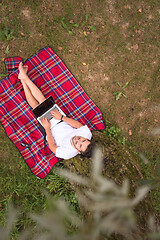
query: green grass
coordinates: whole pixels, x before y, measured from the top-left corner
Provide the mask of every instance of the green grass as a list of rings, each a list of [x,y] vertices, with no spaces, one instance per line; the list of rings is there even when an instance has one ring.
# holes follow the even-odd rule
[[[46,197],[46,193],[50,194],[56,199],[61,198],[66,200],[73,211],[79,213],[79,205],[74,191],[72,190],[68,181],[56,174],[54,168],[48,176],[44,179],[39,179],[34,176],[21,156],[18,150],[17,150],[9,139],[1,141],[0,148],[0,157],[1,159],[0,166],[0,222],[3,226],[5,223],[5,217],[8,206],[8,204],[12,202],[15,208],[17,208],[20,213],[19,219],[14,229],[13,236],[13,240],[19,231],[33,225],[33,221],[29,217],[29,213],[40,213],[46,209],[47,204]],[[4,131],[3,131],[1,125],[1,137],[5,137]],[[59,167],[63,167],[63,164],[61,162],[57,164]]]
[[[121,129],[117,126],[112,124],[108,121],[106,119],[106,129],[104,130],[104,134],[111,137],[112,138],[116,140],[124,145],[125,145],[126,141],[125,137]]]
[[[0,3],[0,13],[1,17],[0,30],[0,77],[3,78],[5,74],[4,62],[4,58],[10,56],[21,56],[25,60],[44,47],[49,46],[60,56],[71,71],[88,94],[102,111],[104,118],[109,120],[105,133],[123,143],[129,142],[136,152],[143,152],[151,162],[147,167],[142,165],[147,180],[152,172],[152,168],[156,168],[159,155],[159,141],[147,135],[146,131],[154,125],[154,119],[159,119],[155,112],[140,118],[138,115],[151,107],[155,108],[159,101],[159,96],[158,45],[159,47],[158,34],[159,8],[158,1],[154,0],[138,1],[124,0],[117,1],[91,0],[93,1],[59,0],[55,2],[51,0],[42,1],[4,0]],[[11,201],[22,210],[22,214],[18,224],[15,229],[15,235],[21,229],[29,225],[33,224],[26,213],[31,212],[39,212],[46,208],[46,199],[43,190],[45,189],[56,198],[63,197],[68,200],[71,206],[75,211],[79,211],[79,209],[76,197],[68,182],[57,176],[53,168],[52,172],[44,179],[40,180],[35,177],[25,163],[18,151],[4,133],[3,129],[0,125],[0,214],[1,222],[3,225],[8,202]],[[120,82],[123,87],[129,80],[129,84],[125,89],[126,98],[120,97],[117,102],[113,93],[120,90],[115,82]],[[155,207],[160,212],[160,207],[157,200],[159,196],[158,189],[153,194]],[[127,136],[130,128],[133,132],[132,136]],[[138,49],[133,49],[137,43]],[[87,63],[86,67],[81,63]],[[107,81],[105,77],[109,77]]]

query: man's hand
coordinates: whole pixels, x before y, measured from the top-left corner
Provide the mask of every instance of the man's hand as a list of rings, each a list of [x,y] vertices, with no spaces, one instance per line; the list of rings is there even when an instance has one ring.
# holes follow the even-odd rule
[[[46,118],[44,116],[41,120],[42,124],[46,131],[46,133],[49,129],[50,131],[51,125],[50,121]]]
[[[62,116],[62,115],[58,110],[55,110],[51,111],[51,114],[53,117],[54,118],[57,120],[60,120]]]
[[[83,126],[80,122],[66,116],[63,116],[63,121],[65,122],[74,128],[79,128]],[[54,110],[50,112],[52,113],[51,114],[53,117],[54,118],[58,120],[61,120],[62,115],[61,112],[60,114],[58,110]]]

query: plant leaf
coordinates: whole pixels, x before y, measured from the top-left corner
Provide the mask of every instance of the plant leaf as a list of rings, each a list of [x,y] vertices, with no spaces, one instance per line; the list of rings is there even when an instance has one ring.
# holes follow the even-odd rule
[[[73,31],[70,30],[68,31],[70,35],[73,35]]]
[[[96,31],[96,27],[94,26],[89,26],[89,27],[92,31]]]
[[[88,20],[89,14],[87,12],[86,17],[86,22]]]
[[[120,93],[116,96],[116,100],[119,100],[120,96],[121,96],[122,92],[118,92]]]
[[[123,87],[123,90],[129,83],[128,81]]]
[[[114,92],[113,95],[117,95],[118,93],[119,92]]]
[[[0,74],[0,77],[5,77],[7,75],[5,74]]]
[[[62,27],[67,30],[68,30],[68,28],[66,24],[65,24],[63,20],[61,20]]]
[[[127,97],[123,92],[122,94],[126,99]]]
[[[5,53],[8,54],[9,52],[9,45],[8,45],[5,50]]]
[[[118,85],[118,86],[122,87],[121,86],[120,82],[116,82]]]
[[[73,24],[74,27],[79,27],[79,25],[77,24]]]
[[[81,25],[83,27],[86,23],[84,20]]]

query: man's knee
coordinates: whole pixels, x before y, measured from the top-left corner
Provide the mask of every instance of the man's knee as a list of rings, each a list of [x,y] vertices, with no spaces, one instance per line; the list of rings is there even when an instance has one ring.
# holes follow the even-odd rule
[[[46,98],[44,96],[40,98],[40,100],[39,104],[46,100]]]

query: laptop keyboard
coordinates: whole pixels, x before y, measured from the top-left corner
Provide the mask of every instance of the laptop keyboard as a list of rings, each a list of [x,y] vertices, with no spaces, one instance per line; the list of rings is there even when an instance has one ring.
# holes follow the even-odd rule
[[[53,118],[50,112],[49,112],[45,114],[45,117],[49,120],[51,120]]]
[[[50,112],[49,110],[48,112],[43,115],[43,118],[44,116],[45,117],[49,120],[53,119],[53,117]],[[55,109],[61,113],[62,111],[62,115],[63,114],[62,110],[57,108],[56,104],[51,110],[55,110]],[[39,118],[41,121],[42,117]]]

